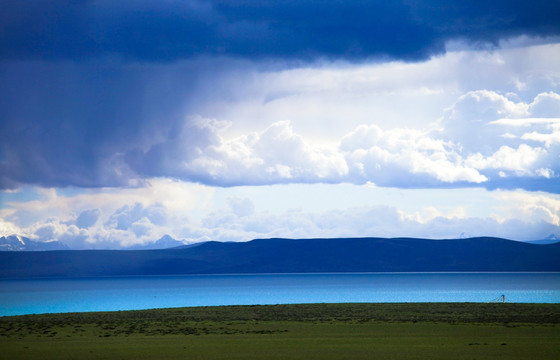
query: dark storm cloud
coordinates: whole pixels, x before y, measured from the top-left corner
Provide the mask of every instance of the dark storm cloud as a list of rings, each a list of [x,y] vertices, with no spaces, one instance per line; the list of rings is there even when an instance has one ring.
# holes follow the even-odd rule
[[[560,34],[560,2],[547,0],[525,1],[446,1],[442,0],[420,1],[410,0],[388,1],[262,1],[43,1],[5,1],[0,4],[0,56],[5,59],[79,59],[109,55],[131,60],[172,61],[202,54],[211,55],[221,54],[252,58],[313,58],[318,56],[363,58],[373,56],[384,56],[408,60],[421,59],[443,51],[446,41],[456,39],[477,42],[494,43],[501,39],[519,35],[547,36]]]
[[[166,132],[185,117],[185,108],[198,99],[197,94],[204,96],[205,88],[210,72],[212,80],[219,81],[221,70],[236,68],[235,62],[228,61],[224,66],[220,60],[210,61],[201,60],[166,66],[114,63],[110,62],[28,61],[0,62],[0,188],[15,188],[21,183],[39,184],[45,186],[78,186],[89,187],[126,185],[129,179],[134,178],[120,157],[132,148],[144,148],[156,140],[158,135]]]
[[[314,60],[319,58],[363,59],[373,57],[419,60],[444,51],[446,41],[456,39],[490,44],[517,35],[547,36],[560,34],[559,15],[560,3],[552,1],[513,2],[497,1],[284,1],[74,1],[29,0],[25,1],[0,1],[0,189],[13,188],[23,184],[90,187],[126,185],[143,176],[175,176],[187,180],[224,185],[230,182],[216,182],[205,172],[186,171],[177,165],[193,159],[201,144],[211,147],[216,139],[186,125],[186,134],[178,134],[191,105],[208,100],[204,93],[212,93],[212,99],[236,99],[227,85],[227,78],[238,72],[247,76],[258,67],[283,66],[290,60]]]
[[[117,174],[105,173],[101,163],[106,156],[119,150],[119,138],[136,138],[138,128],[142,123],[141,108],[133,101],[141,98],[141,89],[137,85],[142,79],[124,69],[108,68],[67,63],[15,63],[2,65],[0,89],[1,138],[0,184],[4,187],[13,185],[9,182],[38,183],[48,186],[56,186],[62,184],[84,186],[95,186],[99,184],[114,185],[120,184]]]

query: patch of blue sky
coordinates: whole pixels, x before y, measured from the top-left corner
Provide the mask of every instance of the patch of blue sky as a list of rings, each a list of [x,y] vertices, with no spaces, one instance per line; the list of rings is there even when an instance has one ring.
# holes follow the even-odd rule
[[[42,196],[37,187],[29,185],[25,185],[12,190],[5,190],[0,193],[0,209],[4,209],[10,207],[9,203],[18,203],[39,200]]]

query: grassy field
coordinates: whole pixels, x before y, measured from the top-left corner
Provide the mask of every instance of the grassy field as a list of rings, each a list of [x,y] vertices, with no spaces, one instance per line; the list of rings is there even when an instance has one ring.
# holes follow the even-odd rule
[[[409,304],[323,304],[181,308],[138,311],[32,315],[0,318],[0,357],[8,359],[244,359],[445,359],[557,359],[560,352],[560,304],[524,304],[413,303]]]

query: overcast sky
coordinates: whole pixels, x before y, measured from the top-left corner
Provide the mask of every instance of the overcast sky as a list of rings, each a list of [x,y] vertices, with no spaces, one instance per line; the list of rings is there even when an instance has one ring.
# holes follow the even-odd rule
[[[18,234],[42,241],[59,240],[74,248],[115,248],[154,241],[166,234],[190,242],[211,240],[240,241],[268,237],[404,236],[442,238],[489,235],[529,241],[560,234],[560,3],[555,1],[445,1],[441,0],[357,1],[33,1],[1,1],[0,7],[0,236]]]

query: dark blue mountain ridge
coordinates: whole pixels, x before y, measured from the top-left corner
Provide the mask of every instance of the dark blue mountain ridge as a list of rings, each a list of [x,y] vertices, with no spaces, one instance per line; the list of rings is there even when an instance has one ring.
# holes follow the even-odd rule
[[[207,242],[200,245],[158,250],[74,250],[39,252],[0,252],[0,278],[71,277],[148,275],[197,274],[266,273],[317,273],[340,272],[441,272],[560,271],[560,243],[540,245],[489,237],[437,240],[409,238],[344,238],[322,239],[259,239],[247,242]]]

